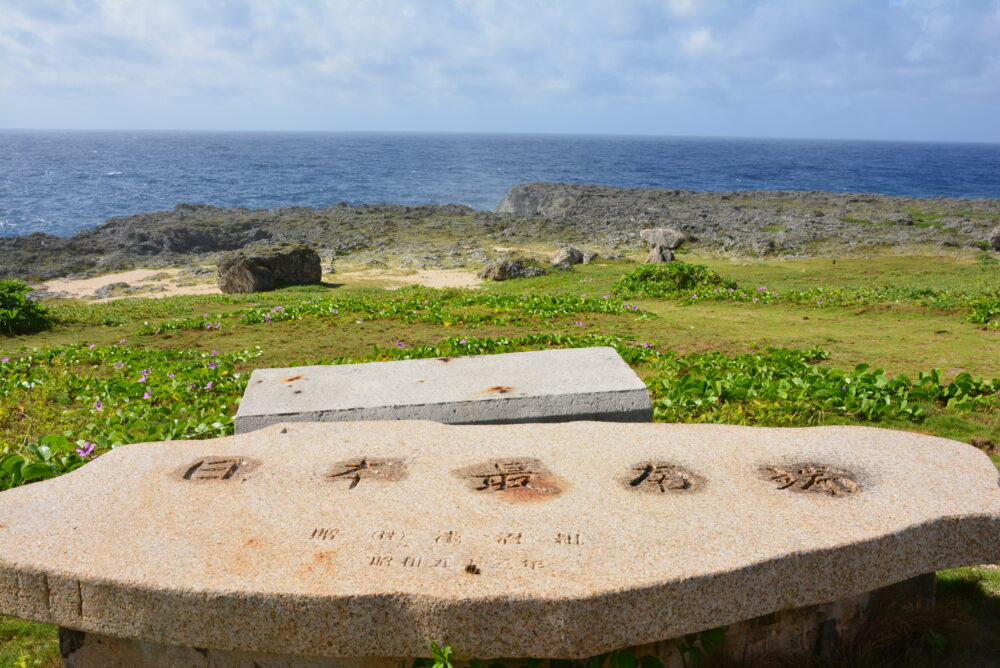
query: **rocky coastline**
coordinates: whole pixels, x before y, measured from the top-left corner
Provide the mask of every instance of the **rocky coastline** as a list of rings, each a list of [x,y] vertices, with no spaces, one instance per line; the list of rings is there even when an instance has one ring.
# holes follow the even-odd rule
[[[687,246],[699,252],[758,257],[848,256],[886,251],[930,253],[944,249],[989,250],[987,240],[1000,222],[1000,199],[923,199],[873,194],[775,191],[696,192],[682,190],[617,188],[608,186],[531,183],[513,187],[493,211],[478,211],[462,205],[337,205],[322,209],[295,207],[270,210],[224,209],[202,204],[179,204],[171,210],[110,219],[102,225],[67,238],[40,233],[0,239],[0,278],[18,278],[30,281],[113,272],[139,267],[175,267],[214,262],[219,253],[282,242],[301,242],[315,247],[326,262],[339,258],[358,266],[432,268],[477,267],[515,251],[576,245],[612,258],[645,252],[646,244],[638,237],[641,228],[668,227],[684,232],[692,241]]]

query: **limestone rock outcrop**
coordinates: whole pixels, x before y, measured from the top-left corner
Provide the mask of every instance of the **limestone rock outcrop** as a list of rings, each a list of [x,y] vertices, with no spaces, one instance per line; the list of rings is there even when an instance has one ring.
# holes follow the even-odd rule
[[[321,282],[322,273],[320,257],[314,249],[302,244],[286,244],[268,249],[260,249],[254,252],[241,252],[225,256],[218,261],[218,283],[222,293],[247,293],[272,290],[283,285],[294,284],[317,284]]]
[[[502,281],[517,278],[525,278],[545,275],[547,272],[532,261],[524,259],[510,259],[492,263],[485,268],[479,275],[480,278],[497,281]]]

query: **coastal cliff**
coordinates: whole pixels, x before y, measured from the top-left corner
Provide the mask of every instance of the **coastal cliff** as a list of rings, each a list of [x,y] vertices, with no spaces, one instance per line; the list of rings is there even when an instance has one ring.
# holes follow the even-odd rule
[[[197,204],[180,204],[171,210],[116,218],[68,239],[41,233],[0,239],[0,278],[16,277],[31,280],[116,271],[141,266],[174,266],[214,260],[216,254],[262,243],[301,242],[315,246],[325,258],[349,255],[360,264],[425,268],[450,268],[484,264],[512,247],[551,247],[570,243],[614,257],[644,249],[638,233],[643,227],[671,227],[685,232],[699,251],[739,256],[846,256],[892,248],[896,252],[931,248],[986,249],[986,238],[1000,221],[1000,199],[925,199],[869,194],[775,191],[694,192],[685,190],[616,188],[607,186],[531,183],[514,186],[491,213],[459,205],[337,205],[323,209],[296,207],[270,210],[226,209]]]

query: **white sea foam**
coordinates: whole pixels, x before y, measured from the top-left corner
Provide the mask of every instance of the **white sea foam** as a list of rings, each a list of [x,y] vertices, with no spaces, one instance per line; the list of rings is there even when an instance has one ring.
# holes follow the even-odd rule
[[[120,171],[110,171],[105,174],[105,176],[114,176],[121,175],[124,173]]]

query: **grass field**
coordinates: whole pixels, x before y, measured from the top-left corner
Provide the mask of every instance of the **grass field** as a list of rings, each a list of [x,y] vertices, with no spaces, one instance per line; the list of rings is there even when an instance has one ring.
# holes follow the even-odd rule
[[[972,443],[988,452],[1000,468],[1000,312],[990,316],[993,300],[1000,299],[1000,262],[985,255],[744,261],[686,255],[683,262],[705,264],[737,289],[701,285],[662,297],[624,293],[620,279],[640,265],[626,262],[603,262],[541,277],[493,284],[474,290],[437,290],[415,287],[394,291],[335,282],[253,295],[223,295],[121,300],[100,304],[65,301],[50,304],[58,322],[49,332],[0,338],[0,482],[0,489],[70,471],[112,447],[134,442],[175,438],[204,438],[232,433],[231,419],[251,368],[365,361],[589,345],[614,345],[651,388],[658,420],[775,425],[860,424],[918,431]],[[959,665],[1000,649],[1000,570],[976,566],[940,574],[942,601],[960,622],[937,629],[914,660],[929,665]],[[0,666],[52,665],[58,654],[53,628],[5,618],[0,635]],[[986,315],[970,323],[975,308]]]

